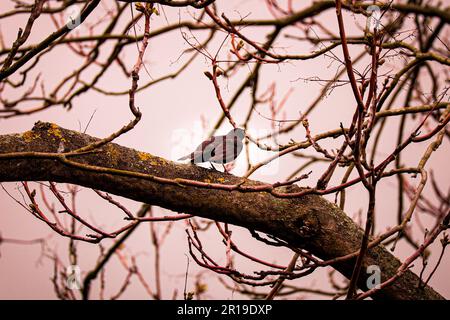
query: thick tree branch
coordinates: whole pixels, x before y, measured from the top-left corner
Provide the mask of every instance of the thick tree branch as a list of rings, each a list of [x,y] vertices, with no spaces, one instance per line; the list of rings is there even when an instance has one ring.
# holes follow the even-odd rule
[[[230,191],[200,186],[169,183],[149,177],[158,177],[170,180],[179,178],[199,181],[226,184],[239,184],[243,179],[232,175],[213,171],[192,165],[178,164],[164,159],[111,143],[94,152],[67,157],[71,161],[63,161],[56,151],[64,147],[64,152],[75,150],[99,140],[87,135],[61,128],[53,124],[38,122],[32,130],[24,133],[0,136],[0,182],[11,181],[50,181],[70,183],[92,188],[180,212],[188,213],[203,217],[253,229],[273,235],[287,242],[293,247],[302,247],[322,259],[329,259],[346,255],[359,249],[363,233],[361,229],[339,208],[318,195],[307,195],[300,198],[278,198],[267,192],[244,192],[237,190]],[[444,299],[430,287],[420,288],[419,279],[413,272],[406,271],[395,283],[377,292],[374,298],[395,299]],[[379,246],[368,251],[363,265],[364,269],[369,265],[378,265],[382,272],[382,282],[393,276],[401,265],[400,261],[383,247]],[[354,260],[346,260],[332,266],[347,277],[351,277]],[[362,272],[358,284],[359,288],[366,290],[367,273]],[[282,192],[299,192],[299,186],[281,186]],[[255,186],[263,183],[245,179],[245,184]],[[125,175],[124,172],[139,173],[135,176]],[[101,167],[110,169],[96,170]]]

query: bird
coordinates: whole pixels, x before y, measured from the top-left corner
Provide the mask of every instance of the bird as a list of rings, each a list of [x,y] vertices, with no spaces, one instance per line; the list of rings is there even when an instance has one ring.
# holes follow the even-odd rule
[[[190,159],[191,164],[210,162],[211,166],[215,169],[213,163],[223,164],[231,162],[235,160],[243,149],[243,140],[245,137],[245,131],[241,128],[234,128],[225,135],[219,136],[213,136],[203,142],[191,153],[178,159],[180,161]]]

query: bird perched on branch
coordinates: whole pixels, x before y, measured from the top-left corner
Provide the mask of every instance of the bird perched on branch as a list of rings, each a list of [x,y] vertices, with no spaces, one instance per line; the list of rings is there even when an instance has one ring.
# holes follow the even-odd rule
[[[191,153],[177,160],[185,160],[190,159],[190,163],[199,163],[210,162],[212,167],[215,168],[211,163],[216,163],[223,164],[231,162],[235,160],[243,149],[243,140],[245,136],[245,131],[239,127],[231,130],[228,134],[220,136],[214,136],[204,141]]]

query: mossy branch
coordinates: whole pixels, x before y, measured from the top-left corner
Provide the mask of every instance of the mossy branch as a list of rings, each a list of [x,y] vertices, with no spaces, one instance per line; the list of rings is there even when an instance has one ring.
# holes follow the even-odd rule
[[[20,134],[0,135],[0,182],[11,181],[51,181],[75,184],[103,191],[176,211],[224,222],[270,234],[287,242],[290,246],[303,248],[322,259],[331,259],[349,254],[357,251],[361,243],[362,231],[342,210],[318,195],[306,195],[299,198],[277,198],[263,188],[264,191],[228,189],[227,185],[242,184],[242,178],[192,165],[175,163],[168,160],[111,143],[105,145],[93,152],[78,154],[70,152],[99,140],[88,135],[58,127],[54,124],[38,122],[31,131]],[[414,273],[407,271],[393,284],[375,294],[373,298],[390,299],[444,299],[430,287],[419,287],[419,279]],[[368,250],[363,266],[378,265],[382,271],[382,281],[394,276],[401,262],[381,245]],[[350,278],[353,269],[354,259],[344,260],[331,265],[345,276]],[[204,184],[197,185],[179,183],[187,180],[214,185],[224,185],[224,189],[208,187]],[[363,290],[367,290],[366,283],[368,275],[363,271],[357,285]],[[291,185],[278,187],[284,192],[299,192],[299,187]],[[250,186],[268,185],[261,182],[245,180],[245,185]]]

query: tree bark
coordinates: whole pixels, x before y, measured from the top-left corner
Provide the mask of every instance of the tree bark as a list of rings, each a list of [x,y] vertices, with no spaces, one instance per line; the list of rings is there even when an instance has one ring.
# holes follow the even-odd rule
[[[342,256],[357,251],[361,244],[363,232],[342,210],[319,195],[307,195],[300,198],[278,198],[267,192],[254,192],[230,191],[170,183],[156,182],[153,176],[171,179],[181,178],[212,183],[235,184],[242,181],[242,178],[188,164],[178,164],[162,158],[111,143],[106,144],[94,153],[79,155],[69,158],[79,164],[113,169],[114,171],[100,171],[91,167],[73,166],[41,153],[55,153],[64,146],[64,152],[71,151],[98,140],[88,135],[58,127],[54,124],[37,122],[32,130],[22,134],[0,135],[0,182],[13,181],[51,181],[75,184],[104,191],[138,201],[180,212],[187,213],[267,233],[288,242],[290,246],[303,248],[322,259],[329,259]],[[372,297],[376,299],[443,299],[441,295],[428,286],[419,288],[419,277],[408,270],[392,285],[381,290]],[[376,265],[380,266],[382,282],[394,275],[401,262],[381,245],[368,251],[363,266]],[[351,259],[332,266],[346,277],[350,279],[355,259]],[[367,290],[366,281],[370,275],[363,271],[357,284],[361,290]],[[152,175],[147,177],[133,177],[122,174],[124,171]],[[299,186],[282,187],[285,192],[299,192]],[[263,183],[246,179],[245,184],[259,185]]]

